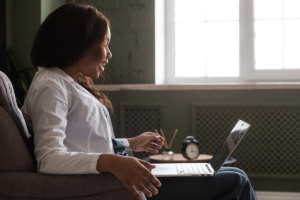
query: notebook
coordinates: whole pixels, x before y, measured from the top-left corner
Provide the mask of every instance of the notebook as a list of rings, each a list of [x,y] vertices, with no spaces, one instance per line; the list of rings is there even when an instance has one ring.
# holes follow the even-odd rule
[[[169,163],[165,164],[161,163],[155,163],[156,168],[151,170],[152,174],[158,177],[165,177],[188,176],[215,176],[228,158],[242,139],[250,127],[251,125],[241,120],[239,120],[232,130],[228,136],[217,151],[209,163]]]

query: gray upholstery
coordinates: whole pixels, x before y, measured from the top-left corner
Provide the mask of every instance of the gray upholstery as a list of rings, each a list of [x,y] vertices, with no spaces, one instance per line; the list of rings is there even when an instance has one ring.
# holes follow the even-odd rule
[[[52,175],[36,173],[36,164],[34,155],[32,155],[33,149],[29,149],[33,144],[32,136],[28,132],[24,119],[20,110],[17,106],[12,86],[7,76],[0,71],[0,200],[34,200],[43,199],[52,200],[56,199],[65,200],[93,200],[97,199],[106,200],[118,200],[123,199],[130,200],[136,199],[123,184],[123,183],[110,173],[75,175]],[[131,149],[125,148],[129,155],[132,156]]]
[[[10,81],[6,75],[2,72],[0,70],[0,105],[9,115],[17,127],[19,131],[25,142],[29,139],[30,135],[26,127],[26,125],[20,109],[19,109],[17,105],[15,96],[12,85]]]
[[[53,198],[51,199],[60,198],[69,198],[82,197],[100,194],[101,193],[105,193],[122,190],[122,192],[117,196],[122,196],[123,194],[124,199],[130,199],[130,193],[120,181],[110,173],[104,173],[100,175],[93,174],[77,175],[50,175],[37,173],[27,172],[13,172],[0,172],[0,190],[1,195],[6,196],[29,198]],[[2,180],[6,180],[4,185],[2,184]]]
[[[24,170],[34,172],[36,172],[36,166],[23,139],[20,134],[19,131],[7,112],[0,106],[0,128],[1,126],[0,135],[0,172],[5,171],[19,171]]]

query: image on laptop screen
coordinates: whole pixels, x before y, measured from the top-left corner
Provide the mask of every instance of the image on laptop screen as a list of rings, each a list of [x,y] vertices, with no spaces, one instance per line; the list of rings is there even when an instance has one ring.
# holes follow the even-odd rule
[[[211,165],[215,171],[216,172],[218,172],[221,167],[231,154],[240,141],[243,137],[249,128],[250,126],[248,123],[244,122],[241,120],[238,121],[238,122],[232,130],[228,137],[226,139],[213,157],[211,161],[210,162]]]

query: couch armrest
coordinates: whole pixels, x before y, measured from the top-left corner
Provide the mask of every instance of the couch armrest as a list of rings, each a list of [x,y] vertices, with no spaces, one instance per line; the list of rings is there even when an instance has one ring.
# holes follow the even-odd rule
[[[108,192],[116,192],[121,189],[121,191],[117,199],[136,200],[136,199],[120,180],[116,178],[113,174],[108,173],[94,174],[72,175],[51,175],[31,172],[23,171],[21,172],[0,172],[0,195],[13,197],[32,198],[68,198],[81,197],[95,195]]]

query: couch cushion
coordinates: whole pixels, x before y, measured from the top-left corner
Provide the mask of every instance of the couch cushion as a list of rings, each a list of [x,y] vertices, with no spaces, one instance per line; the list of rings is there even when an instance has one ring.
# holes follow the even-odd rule
[[[82,197],[64,198],[63,199],[59,198],[48,198],[46,199],[42,198],[42,200],[118,200],[122,199],[127,200],[136,200],[137,198],[129,193],[129,191],[127,188],[123,188],[123,189],[116,190],[108,192],[98,194],[89,196]],[[5,196],[0,194],[0,199],[3,200],[41,200],[41,198],[25,197],[24,198]],[[143,200],[146,200],[145,196]]]
[[[95,199],[111,199],[115,200],[117,199],[132,200],[136,199],[121,181],[112,174],[108,173],[75,175],[52,175],[28,172],[0,172],[0,200],[2,196],[13,197],[16,199],[28,198],[29,199],[58,199],[71,198],[88,197],[94,195],[101,194],[100,198]],[[107,192],[112,194],[107,196]],[[141,193],[144,196],[143,200],[146,200],[145,196]]]
[[[19,131],[15,124],[12,120],[8,113],[0,106],[0,162],[0,171],[29,171],[36,172],[36,167],[35,162],[32,157]]]
[[[2,72],[0,70],[0,105],[9,115],[15,124],[24,140],[26,143],[30,135],[26,126],[26,124],[21,111],[18,107],[17,105],[15,96],[13,88],[11,82],[7,76]]]
[[[20,109],[18,108],[12,84],[8,77],[2,72],[0,70],[0,106],[7,112],[18,129],[21,135],[29,150],[32,157],[35,162],[34,147],[33,137],[31,133],[29,133],[22,113]]]

